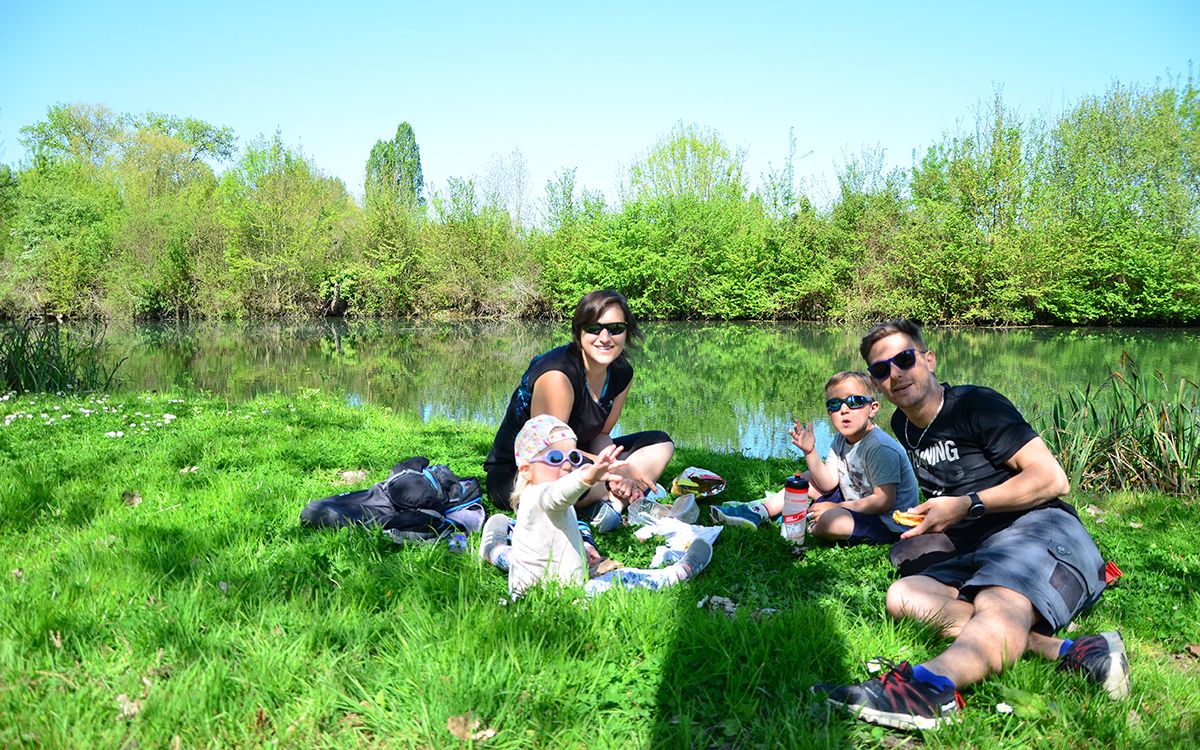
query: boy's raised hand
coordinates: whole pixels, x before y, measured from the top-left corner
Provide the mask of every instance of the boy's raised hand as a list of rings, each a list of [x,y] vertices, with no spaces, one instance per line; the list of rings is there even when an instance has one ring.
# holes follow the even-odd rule
[[[596,456],[593,463],[585,465],[579,469],[583,481],[589,485],[593,485],[601,481],[611,481],[625,479],[621,475],[612,473],[616,469],[627,467],[627,462],[616,460],[622,448],[615,444],[606,447]]]
[[[802,424],[797,420],[793,420],[793,427],[789,430],[789,434],[792,444],[796,446],[803,454],[807,455],[815,450],[815,436],[812,423]]]

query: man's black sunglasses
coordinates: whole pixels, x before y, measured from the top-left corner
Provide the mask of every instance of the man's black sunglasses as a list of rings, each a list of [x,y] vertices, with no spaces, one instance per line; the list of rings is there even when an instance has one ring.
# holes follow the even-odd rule
[[[602,330],[606,330],[613,336],[618,336],[625,333],[628,327],[628,323],[624,322],[612,322],[610,323],[594,323],[582,326],[582,330],[587,333],[593,335],[599,335]]]
[[[915,348],[910,348],[900,352],[892,357],[872,363],[867,368],[869,374],[877,381],[885,380],[891,374],[891,365],[895,364],[898,369],[903,370],[911,369],[915,364],[918,352]],[[921,350],[922,354],[928,350]]]
[[[854,394],[844,398],[831,398],[826,401],[826,410],[831,413],[839,411],[842,405],[844,404],[854,411],[862,408],[873,402],[874,398],[870,396]]]

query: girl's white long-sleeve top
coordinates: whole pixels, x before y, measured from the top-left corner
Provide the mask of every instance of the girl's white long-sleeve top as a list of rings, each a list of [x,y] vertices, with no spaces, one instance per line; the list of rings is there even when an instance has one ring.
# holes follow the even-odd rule
[[[580,585],[587,580],[588,570],[582,537],[573,505],[590,487],[582,481],[579,471],[574,471],[552,482],[528,486],[521,494],[516,513],[517,521],[512,536],[512,548],[509,554],[509,592],[514,598],[546,578],[567,585]]]

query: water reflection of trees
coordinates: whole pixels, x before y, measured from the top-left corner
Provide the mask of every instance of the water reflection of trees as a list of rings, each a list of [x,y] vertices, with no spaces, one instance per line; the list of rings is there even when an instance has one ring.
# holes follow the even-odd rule
[[[290,393],[313,387],[426,418],[436,416],[496,423],[530,357],[567,340],[568,324],[493,322],[435,323],[369,320],[303,321],[113,327],[108,334],[111,356],[128,358],[121,372],[129,389],[193,388],[243,398],[266,392]],[[663,427],[682,444],[762,456],[794,455],[783,434],[789,418],[824,419],[822,385],[834,370],[863,368],[856,348],[862,329],[780,324],[730,323],[662,323],[649,325],[644,351],[635,355],[636,381],[620,425],[622,432]],[[1038,329],[939,329],[929,331],[929,344],[938,352],[939,376],[951,382],[977,382],[998,388],[1035,419],[1045,403],[1072,384],[1101,383],[1125,350],[1145,369],[1160,369],[1171,379],[1200,377],[1195,351],[1200,335],[1196,330]]]

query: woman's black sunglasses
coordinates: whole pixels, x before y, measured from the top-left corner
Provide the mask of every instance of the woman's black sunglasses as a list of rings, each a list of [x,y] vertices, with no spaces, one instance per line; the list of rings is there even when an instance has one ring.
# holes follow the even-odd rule
[[[908,370],[915,365],[918,352],[914,347],[902,351],[890,358],[870,364],[867,368],[869,374],[877,381],[881,381],[889,377],[893,363],[901,370]],[[928,350],[922,350],[922,354]]]
[[[854,394],[844,398],[830,398],[826,403],[826,408],[828,412],[838,412],[843,404],[854,410],[861,409],[874,401],[874,397]]]
[[[545,455],[534,457],[532,461],[546,464],[556,467],[560,467],[565,461],[574,467],[582,466],[584,459],[584,455],[578,450],[573,449],[565,453],[557,449],[553,449],[546,452]]]
[[[610,323],[594,323],[582,326],[582,330],[587,333],[593,335],[599,335],[602,330],[606,330],[613,336],[618,336],[625,333],[628,327],[628,323],[624,322],[612,322]]]

